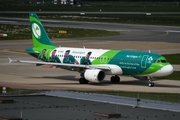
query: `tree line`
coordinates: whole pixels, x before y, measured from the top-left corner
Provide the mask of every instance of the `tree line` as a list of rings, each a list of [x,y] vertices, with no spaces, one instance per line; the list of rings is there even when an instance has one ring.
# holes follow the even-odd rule
[[[97,2],[98,1],[100,2],[103,1],[101,2],[106,1],[111,1],[126,2],[180,2],[180,0],[75,0],[73,1],[80,2],[87,2],[85,1],[90,2]],[[49,2],[53,3],[55,1],[53,0],[0,0],[0,2],[15,2],[13,3],[22,2]]]

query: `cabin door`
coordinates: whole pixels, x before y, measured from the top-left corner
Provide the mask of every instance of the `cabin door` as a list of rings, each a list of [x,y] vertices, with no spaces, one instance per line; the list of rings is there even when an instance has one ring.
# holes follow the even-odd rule
[[[149,55],[143,55],[141,62],[141,68],[146,68],[147,59]]]

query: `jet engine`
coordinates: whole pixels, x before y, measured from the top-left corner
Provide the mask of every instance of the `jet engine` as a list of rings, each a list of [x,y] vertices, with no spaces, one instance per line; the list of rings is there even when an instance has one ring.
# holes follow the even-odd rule
[[[86,71],[84,73],[84,78],[89,81],[92,82],[101,82],[103,79],[104,81],[105,75],[104,71],[103,71],[99,69],[86,69]]]

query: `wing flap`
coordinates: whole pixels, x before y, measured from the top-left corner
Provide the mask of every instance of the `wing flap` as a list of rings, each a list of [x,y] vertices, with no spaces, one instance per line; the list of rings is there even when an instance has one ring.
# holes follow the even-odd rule
[[[92,69],[97,69],[106,70],[110,70],[111,68],[107,66],[99,65],[87,65],[73,64],[58,63],[53,62],[49,62],[35,61],[20,60],[12,60],[11,58],[7,58],[9,59],[9,63],[15,62],[26,63],[32,64],[45,65],[51,65],[59,67],[64,67],[77,68]]]

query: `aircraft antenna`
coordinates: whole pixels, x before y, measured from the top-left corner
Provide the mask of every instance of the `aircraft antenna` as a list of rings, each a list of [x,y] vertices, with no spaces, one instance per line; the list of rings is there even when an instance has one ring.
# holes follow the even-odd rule
[[[85,46],[82,47],[85,49]]]
[[[150,49],[149,52],[150,53],[151,53]]]

